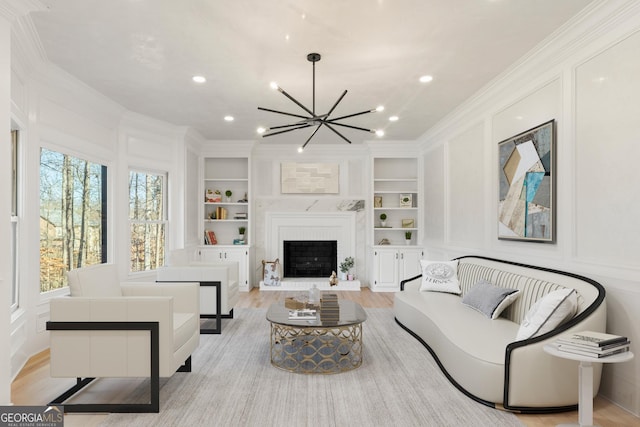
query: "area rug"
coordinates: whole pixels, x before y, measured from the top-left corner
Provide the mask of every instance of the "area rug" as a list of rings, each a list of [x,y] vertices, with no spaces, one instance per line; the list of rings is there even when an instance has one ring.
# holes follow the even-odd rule
[[[269,354],[269,326],[265,309],[235,309],[235,319],[224,321],[222,335],[202,335],[200,346],[193,355],[193,372],[179,373],[161,381],[160,414],[110,414],[101,426],[367,426],[523,426],[514,415],[481,405],[465,396],[448,382],[424,347],[395,323],[391,309],[365,309],[368,317],[363,326],[363,366],[349,372],[330,375],[309,375],[290,373],[271,366]],[[143,394],[148,390],[141,385],[139,392]]]

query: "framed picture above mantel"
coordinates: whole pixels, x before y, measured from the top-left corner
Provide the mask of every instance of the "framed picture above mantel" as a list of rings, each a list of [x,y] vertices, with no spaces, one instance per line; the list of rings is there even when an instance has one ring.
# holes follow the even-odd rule
[[[553,243],[555,238],[555,120],[554,119],[498,143],[499,198],[498,203],[498,239],[515,240]]]

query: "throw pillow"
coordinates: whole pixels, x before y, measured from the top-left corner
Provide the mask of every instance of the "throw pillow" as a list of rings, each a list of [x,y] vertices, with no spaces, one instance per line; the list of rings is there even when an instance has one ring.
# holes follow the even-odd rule
[[[420,260],[422,271],[422,281],[420,291],[430,291],[450,293],[459,295],[461,292],[457,275],[458,260],[450,261],[434,261]]]
[[[520,290],[500,287],[494,285],[483,279],[476,283],[465,295],[462,300],[462,303],[480,312],[490,319],[497,319],[500,314],[514,301],[520,296]]]
[[[577,292],[573,289],[563,289],[551,292],[540,299],[533,305],[526,315],[517,333],[516,340],[523,340],[547,333],[574,316],[577,309]]]

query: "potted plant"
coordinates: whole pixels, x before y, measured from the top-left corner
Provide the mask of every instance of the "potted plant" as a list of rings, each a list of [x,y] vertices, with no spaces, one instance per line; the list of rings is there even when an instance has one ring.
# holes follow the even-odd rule
[[[341,274],[340,276],[340,280],[345,280],[347,279],[347,275],[349,271],[354,265],[354,258],[352,257],[346,257],[343,262],[341,262],[339,267],[340,269]]]
[[[379,217],[380,219],[381,228],[386,226],[386,221],[387,217],[386,213],[381,213]]]
[[[226,190],[225,193],[226,198],[227,202],[230,202],[231,201],[232,191],[230,190]]]
[[[240,227],[238,228],[239,232],[239,240],[244,241],[245,239],[245,237],[246,227]]]
[[[405,241],[407,245],[410,245],[411,241],[412,233],[411,231],[405,231]]]

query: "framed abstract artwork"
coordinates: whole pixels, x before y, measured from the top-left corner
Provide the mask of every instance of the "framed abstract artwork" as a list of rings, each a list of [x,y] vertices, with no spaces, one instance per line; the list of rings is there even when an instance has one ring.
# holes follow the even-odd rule
[[[555,237],[555,122],[552,120],[498,143],[499,162],[498,239],[504,239],[553,243]]]

